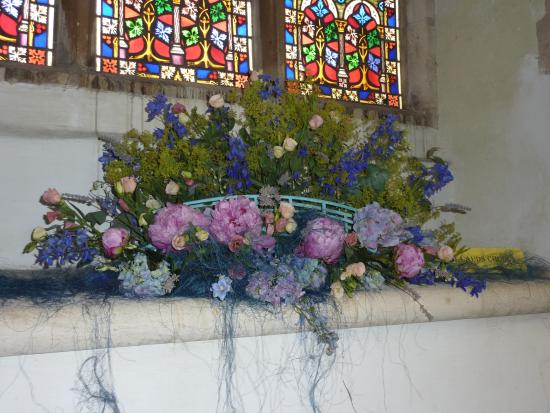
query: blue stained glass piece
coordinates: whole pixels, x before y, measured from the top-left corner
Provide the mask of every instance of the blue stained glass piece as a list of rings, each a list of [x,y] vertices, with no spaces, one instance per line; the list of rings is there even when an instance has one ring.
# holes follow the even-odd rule
[[[385,6],[385,5],[384,1],[380,1],[378,5],[379,10],[383,11]]]
[[[289,31],[285,30],[285,40],[286,44],[290,44],[290,45],[294,44],[294,39],[293,35]]]
[[[396,27],[396,20],[395,15],[393,16],[388,18],[388,26],[391,27]]]
[[[113,49],[106,44],[104,43],[102,43],[101,48],[101,56],[104,57],[112,58],[113,56]]]
[[[36,0],[36,3],[41,4],[49,5],[47,4],[49,4],[49,0]]]
[[[293,8],[294,7],[293,2],[293,0],[285,0],[285,7],[289,8]]]
[[[286,68],[286,76],[287,80],[295,80],[295,74],[294,70],[287,65]]]
[[[45,32],[39,35],[35,35],[33,45],[34,43],[34,47],[41,48],[47,48],[47,32]]]
[[[248,60],[246,60],[239,64],[239,72],[242,73],[248,73],[249,71],[249,64]]]
[[[211,72],[211,70],[203,69],[197,69],[196,71],[196,75],[198,79],[208,79],[209,76]]]
[[[394,48],[389,50],[388,56],[389,60],[393,61],[397,60],[397,49],[395,46]]]
[[[397,94],[399,93],[398,82],[393,82],[395,83],[390,84],[390,90],[392,94]]]
[[[113,8],[104,1],[102,3],[102,16],[109,17],[114,17]]]
[[[322,85],[321,84],[320,89],[321,93],[327,96],[331,96],[332,92],[332,88],[328,86]]]
[[[362,3],[359,9],[356,14],[352,15],[357,21],[362,26],[366,24],[371,20],[372,20],[372,17],[366,12],[365,7]]]
[[[242,24],[244,25],[237,26],[237,35],[240,36],[247,36],[247,26],[246,24]]]
[[[159,74],[160,72],[160,65],[157,64],[145,63],[145,65],[150,73],[155,74]]]
[[[359,91],[358,94],[359,99],[362,100],[367,100],[369,98],[370,94],[370,92],[366,91]]]

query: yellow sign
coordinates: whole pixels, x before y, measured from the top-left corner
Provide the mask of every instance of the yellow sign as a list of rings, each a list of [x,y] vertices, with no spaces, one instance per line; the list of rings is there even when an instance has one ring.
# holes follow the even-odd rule
[[[501,269],[521,271],[526,271],[525,255],[522,250],[514,248],[471,248],[466,251],[457,257],[457,262],[465,265],[466,266],[471,265],[479,269],[488,270],[497,270]]]

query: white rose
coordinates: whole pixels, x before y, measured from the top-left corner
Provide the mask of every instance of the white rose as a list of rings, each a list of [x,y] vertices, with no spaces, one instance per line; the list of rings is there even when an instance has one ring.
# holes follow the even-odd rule
[[[284,140],[283,145],[283,147],[286,151],[291,152],[295,150],[298,144],[297,141],[289,137],[288,137]]]
[[[209,100],[209,105],[214,108],[222,108],[225,104],[225,102],[223,96],[219,94],[215,94],[217,95],[213,95]]]
[[[282,158],[285,152],[284,148],[281,146],[275,146],[273,149],[273,153],[275,158],[278,159]]]
[[[205,230],[203,229],[199,229],[195,234],[196,238],[200,241],[202,242],[206,241],[209,237],[209,233]]]
[[[170,181],[167,185],[165,189],[165,193],[168,195],[174,195],[174,196],[178,194],[180,190],[180,186],[175,182],[174,181]]]
[[[47,234],[47,231],[42,227],[36,227],[32,232],[32,236],[31,236],[33,241],[40,241],[46,238]]]
[[[145,206],[149,209],[153,210],[157,210],[161,208],[162,207],[161,203],[157,200],[151,197],[146,201]]]
[[[341,283],[338,280],[331,285],[331,294],[333,297],[333,298],[338,300],[343,298],[344,296],[344,290]]]

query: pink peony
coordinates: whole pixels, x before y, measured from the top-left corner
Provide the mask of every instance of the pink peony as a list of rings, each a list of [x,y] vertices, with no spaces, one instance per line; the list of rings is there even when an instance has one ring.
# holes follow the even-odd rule
[[[44,203],[50,205],[56,205],[60,203],[62,198],[60,193],[55,189],[51,188],[48,189],[48,190],[44,192],[41,198]]]
[[[129,238],[129,231],[123,228],[110,228],[103,234],[102,239],[102,243],[107,257],[113,257],[122,253],[123,247],[127,245]]]
[[[218,242],[228,245],[238,236],[247,236],[251,239],[259,237],[262,230],[262,219],[260,211],[255,203],[244,197],[239,197],[221,201],[215,205],[211,215],[212,219],[209,230]]]
[[[333,219],[322,217],[309,222],[302,234],[303,238],[301,243],[296,252],[298,255],[316,259],[321,259],[328,264],[334,264],[338,259],[342,253],[345,239],[345,233],[343,225]]]
[[[186,205],[178,204],[168,204],[168,206],[159,210],[156,215],[153,224],[150,226],[148,231],[152,244],[163,251],[167,252],[173,250],[172,242],[174,238],[187,232],[193,226],[207,228],[210,224],[209,218],[200,212]]]
[[[394,251],[395,267],[400,276],[406,278],[412,278],[419,274],[425,263],[424,256],[422,250],[414,245],[404,244],[399,244]]]

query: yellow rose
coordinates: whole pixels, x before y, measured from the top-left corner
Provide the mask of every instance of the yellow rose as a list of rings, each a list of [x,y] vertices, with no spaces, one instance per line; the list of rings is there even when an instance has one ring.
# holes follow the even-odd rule
[[[285,227],[286,232],[290,234],[294,233],[296,230],[298,226],[295,220],[291,219],[289,219],[287,224]]]

